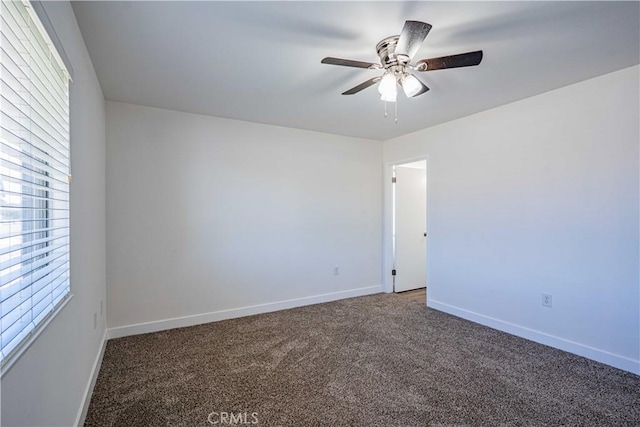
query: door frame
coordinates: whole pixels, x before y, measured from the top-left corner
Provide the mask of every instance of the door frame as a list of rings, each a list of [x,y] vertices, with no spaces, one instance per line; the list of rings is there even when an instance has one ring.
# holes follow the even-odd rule
[[[384,174],[384,202],[383,225],[383,266],[382,270],[383,278],[383,291],[387,293],[394,293],[392,276],[393,262],[393,190],[392,184],[393,167],[404,164],[423,160],[426,161],[426,176],[427,180],[426,191],[426,217],[425,221],[427,234],[429,233],[430,189],[430,163],[429,156],[422,156],[412,157],[385,163]],[[427,284],[430,283],[429,277],[430,273],[428,251],[429,234],[426,241],[426,248]]]

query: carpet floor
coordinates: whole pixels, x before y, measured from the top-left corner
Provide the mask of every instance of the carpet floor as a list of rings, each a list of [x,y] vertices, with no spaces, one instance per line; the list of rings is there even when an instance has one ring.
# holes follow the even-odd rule
[[[401,294],[380,294],[155,333],[109,340],[86,419],[86,426],[194,426],[221,425],[298,426],[558,426],[640,426],[640,377],[602,364],[426,308],[424,290]]]

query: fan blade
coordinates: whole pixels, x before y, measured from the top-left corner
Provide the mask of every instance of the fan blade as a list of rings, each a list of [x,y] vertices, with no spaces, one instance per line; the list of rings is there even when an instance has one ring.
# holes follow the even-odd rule
[[[330,57],[326,57],[321,60],[321,63],[326,64],[352,67],[368,69],[378,69],[382,67],[379,64],[345,59]]]
[[[419,60],[416,64],[415,69],[418,71],[428,71],[442,69],[463,67],[479,65],[483,57],[483,50],[436,58]]]
[[[409,61],[414,57],[430,30],[432,26],[426,23],[418,21],[406,21],[403,28],[396,46],[395,51],[396,56],[403,56],[407,57]]]
[[[381,80],[382,76],[377,76],[366,81],[342,93],[342,95],[352,95],[357,93],[373,85]]]

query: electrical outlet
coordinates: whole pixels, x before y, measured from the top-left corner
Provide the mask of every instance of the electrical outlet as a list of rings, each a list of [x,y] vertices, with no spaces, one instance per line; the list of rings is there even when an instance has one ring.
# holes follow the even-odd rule
[[[94,313],[93,319],[94,321],[94,326],[93,324],[94,331],[97,327],[97,313]]]
[[[333,274],[335,275],[339,275],[340,273],[340,267],[338,266],[334,266],[333,270]]]
[[[542,296],[542,301],[541,299],[542,306],[551,308],[552,306],[552,296],[551,294],[543,293]]]

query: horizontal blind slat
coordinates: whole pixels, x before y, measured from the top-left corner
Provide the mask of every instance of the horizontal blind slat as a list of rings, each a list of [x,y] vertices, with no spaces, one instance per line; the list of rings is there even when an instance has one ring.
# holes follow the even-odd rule
[[[7,230],[13,230],[12,226],[13,227],[21,226],[23,224],[33,222],[41,221],[42,220],[32,219],[26,219],[28,220],[8,221],[0,221],[0,225],[5,226]],[[53,218],[52,221],[61,220],[69,220],[69,217],[61,217],[57,218]],[[7,231],[6,235],[7,237],[11,231]],[[4,227],[3,229],[3,233],[1,234],[5,235],[4,231],[5,229]]]

